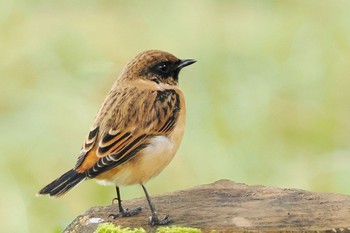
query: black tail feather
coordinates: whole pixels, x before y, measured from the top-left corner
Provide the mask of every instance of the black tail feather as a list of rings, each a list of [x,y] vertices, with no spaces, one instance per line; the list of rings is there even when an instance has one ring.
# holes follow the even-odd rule
[[[86,178],[86,174],[84,173],[79,173],[73,169],[64,174],[60,177],[49,184],[39,191],[38,195],[43,195],[47,194],[51,196],[60,196],[64,194],[74,187],[76,185],[82,181]]]

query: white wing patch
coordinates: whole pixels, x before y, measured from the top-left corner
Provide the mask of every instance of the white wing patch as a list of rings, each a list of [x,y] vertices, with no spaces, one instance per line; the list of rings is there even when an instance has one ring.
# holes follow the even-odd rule
[[[148,156],[152,157],[154,155],[168,153],[173,149],[173,144],[167,136],[155,136],[150,140],[150,144],[145,148],[144,148],[143,152],[144,156]]]

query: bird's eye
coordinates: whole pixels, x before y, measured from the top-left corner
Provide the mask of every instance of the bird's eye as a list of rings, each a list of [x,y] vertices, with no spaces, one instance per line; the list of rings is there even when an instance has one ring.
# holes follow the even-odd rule
[[[169,73],[170,69],[170,65],[166,63],[164,63],[157,65],[156,68],[158,71],[164,74],[165,74]]]

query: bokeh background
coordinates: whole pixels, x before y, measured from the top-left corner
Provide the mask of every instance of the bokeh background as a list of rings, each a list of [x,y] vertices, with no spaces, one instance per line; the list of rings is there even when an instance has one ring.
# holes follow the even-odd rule
[[[114,188],[96,185],[94,181],[84,182],[61,199],[38,198],[34,196],[37,191],[74,165],[82,142],[103,99],[125,64],[139,52],[149,49],[162,49],[173,53],[182,58],[195,58],[199,62],[181,72],[180,84],[187,98],[188,113],[186,133],[181,147],[172,163],[162,174],[147,184],[152,195],[190,187],[224,178],[244,183],[350,194],[350,1],[242,1],[134,1],[90,0],[78,1],[2,0],[0,8],[0,133],[1,232],[60,232],[72,219],[92,206],[108,205],[115,194]],[[142,189],[136,186],[121,189],[124,199],[143,197]]]

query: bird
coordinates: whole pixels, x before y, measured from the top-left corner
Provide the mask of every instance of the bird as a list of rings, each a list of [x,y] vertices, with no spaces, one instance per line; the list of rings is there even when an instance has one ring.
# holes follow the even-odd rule
[[[140,53],[126,65],[110,90],[95,117],[88,133],[83,143],[74,167],[47,185],[39,191],[37,195],[48,195],[54,197],[61,196],[86,179],[96,179],[99,184],[115,186],[117,196],[112,202],[118,200],[119,213],[108,216],[113,218],[122,217],[129,217],[137,214],[141,211],[141,207],[130,210],[123,207],[120,191],[120,186],[140,184],[144,192],[152,214],[149,218],[149,225],[165,225],[171,222],[169,215],[160,218],[152,202],[145,185],[147,181],[156,176],[170,163],[179,147],[184,133],[185,125],[186,105],[183,93],[179,87],[179,73],[181,69],[196,62],[194,59],[180,59],[171,53],[159,50],[148,50]]]

